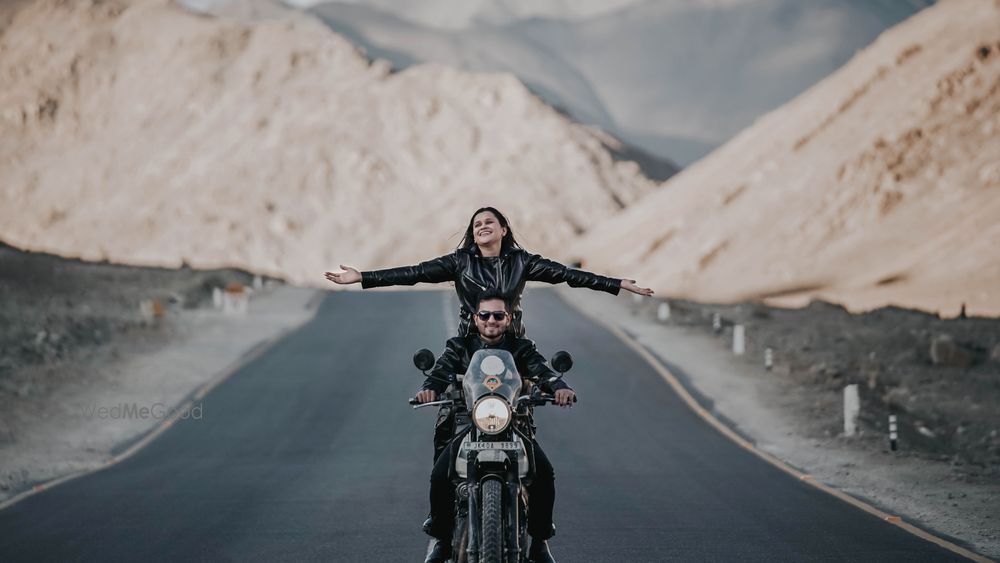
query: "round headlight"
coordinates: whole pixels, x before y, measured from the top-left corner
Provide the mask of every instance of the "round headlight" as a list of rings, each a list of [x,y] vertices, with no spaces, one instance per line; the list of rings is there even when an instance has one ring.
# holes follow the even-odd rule
[[[496,397],[485,397],[476,404],[473,409],[473,420],[477,427],[483,432],[487,434],[496,434],[504,430],[509,424],[511,417],[511,411],[509,406],[506,401]]]

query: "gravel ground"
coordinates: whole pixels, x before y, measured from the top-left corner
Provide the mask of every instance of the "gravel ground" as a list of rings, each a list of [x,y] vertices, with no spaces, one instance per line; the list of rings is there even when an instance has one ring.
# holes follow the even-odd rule
[[[254,346],[309,319],[313,312],[305,307],[316,292],[271,283],[252,297],[247,315],[225,315],[212,305],[212,287],[251,281],[249,274],[233,270],[217,271],[170,270],[87,263],[0,247],[0,502],[37,483],[101,466],[117,449],[149,431],[192,392],[222,374]],[[151,408],[150,416],[130,416],[109,410],[123,404]],[[139,303],[153,299],[163,304],[162,315],[144,318]],[[94,409],[109,408],[107,417]]]
[[[20,381],[14,373],[25,367],[68,361],[108,343],[120,334],[141,332],[151,336],[166,329],[165,323],[147,323],[140,310],[140,303],[145,300],[160,300],[165,310],[195,309],[211,304],[212,287],[225,286],[231,282],[250,284],[251,275],[235,270],[202,271],[131,267],[101,263],[87,263],[44,254],[23,252],[0,243],[0,392],[29,394],[35,386],[45,387],[46,381]]]
[[[864,315],[850,315],[838,307],[819,303],[802,310],[776,309],[754,304],[720,306],[670,301],[671,318],[663,323],[656,317],[661,300],[646,299],[637,304],[629,295],[613,299],[579,290],[565,290],[560,293],[576,306],[620,326],[658,356],[724,420],[768,452],[821,481],[865,500],[886,511],[993,558],[1000,558],[1000,483],[996,431],[1000,426],[1000,363],[988,353],[1000,339],[1000,319],[942,319],[905,310],[887,309]],[[931,340],[945,333],[970,353],[970,367],[933,365],[930,355]],[[849,383],[859,383],[862,407],[858,436],[843,436],[843,386]],[[899,451],[890,451],[886,425],[889,411],[898,413],[900,430]],[[746,355],[732,354],[733,323],[745,324]],[[774,367],[769,371],[763,367],[765,348],[773,348]],[[711,324],[715,313],[721,316],[722,328],[717,334]]]
[[[800,414],[816,414],[816,407],[831,416],[816,416],[808,431],[812,437],[831,437],[843,433],[842,396],[844,385],[859,384],[861,403],[860,431],[865,435],[877,436],[879,448],[886,443],[889,413],[898,415],[900,455],[913,455],[951,463],[956,474],[1000,478],[1000,323],[1000,319],[976,318],[939,319],[935,316],[904,309],[886,308],[860,315],[847,313],[842,307],[818,302],[800,310],[780,309],[754,304],[720,306],[671,301],[671,323],[712,333],[712,317],[717,314],[721,317],[720,340],[731,343],[734,324],[743,324],[746,336],[745,364],[763,365],[766,348],[772,348],[774,378],[781,382],[811,390],[815,397],[814,405],[805,405]],[[643,305],[642,311],[652,317],[659,303]]]

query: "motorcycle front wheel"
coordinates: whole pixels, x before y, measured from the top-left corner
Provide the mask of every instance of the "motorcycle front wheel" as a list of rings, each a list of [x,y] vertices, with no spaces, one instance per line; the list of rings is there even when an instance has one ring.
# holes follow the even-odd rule
[[[481,505],[482,509],[482,524],[481,528],[482,540],[480,554],[480,563],[504,563],[503,503],[502,498],[502,485],[498,480],[488,479],[482,485]]]

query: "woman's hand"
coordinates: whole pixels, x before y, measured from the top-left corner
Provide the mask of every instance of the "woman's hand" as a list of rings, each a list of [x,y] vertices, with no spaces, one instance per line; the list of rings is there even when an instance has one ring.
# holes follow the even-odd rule
[[[644,296],[650,296],[654,293],[651,289],[647,288],[643,288],[636,285],[636,280],[622,279],[620,287],[636,294]]]
[[[361,282],[361,275],[359,271],[354,268],[348,266],[340,265],[341,268],[346,271],[340,272],[326,272],[325,275],[326,279],[337,284],[351,284]]]

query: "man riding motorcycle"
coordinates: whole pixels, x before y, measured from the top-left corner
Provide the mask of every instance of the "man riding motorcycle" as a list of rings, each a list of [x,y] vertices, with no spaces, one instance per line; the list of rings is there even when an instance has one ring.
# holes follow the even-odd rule
[[[440,357],[416,397],[420,403],[432,402],[447,386],[444,382],[449,375],[464,373],[468,368],[471,357],[476,351],[486,348],[496,348],[506,350],[512,354],[518,369],[524,380],[536,383],[542,391],[554,395],[555,403],[561,406],[570,406],[575,398],[573,390],[550,369],[532,341],[518,337],[509,331],[512,319],[510,304],[504,300],[500,292],[492,291],[481,294],[474,320],[479,333],[449,339],[444,352]],[[437,541],[427,557],[426,563],[444,563],[451,555],[451,537],[454,526],[454,490],[448,474],[455,461],[459,440],[454,438],[436,459],[431,478],[431,517],[425,528]],[[525,429],[527,435],[532,437],[536,472],[529,489],[528,533],[533,537],[528,559],[535,562],[554,562],[546,542],[553,534],[552,513],[555,492],[553,468],[534,438],[533,427]],[[462,436],[461,429],[448,428],[450,436]]]

